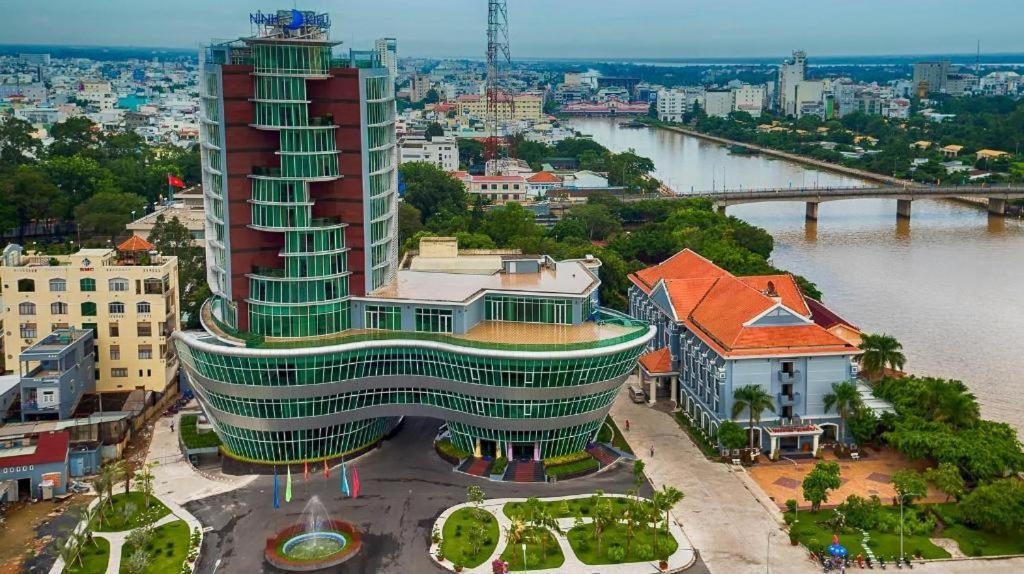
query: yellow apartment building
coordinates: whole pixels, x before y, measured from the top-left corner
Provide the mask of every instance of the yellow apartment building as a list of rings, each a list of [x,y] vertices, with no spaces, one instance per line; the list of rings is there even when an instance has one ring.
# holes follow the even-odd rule
[[[514,108],[510,113],[507,94],[498,102],[498,117],[504,119],[539,121],[543,115],[543,96],[535,94],[518,94],[513,96]],[[463,117],[474,117],[482,120],[487,114],[487,99],[479,95],[463,95],[456,100],[459,115]]]
[[[162,257],[145,249],[153,247],[135,236],[117,249],[83,249],[69,256],[27,255],[20,245],[7,245],[0,259],[0,320],[5,369],[16,368],[19,353],[54,330],[71,327],[93,329],[96,345],[96,391],[127,391],[141,388],[161,393],[177,381],[178,361],[168,337],[180,328],[176,257]]]

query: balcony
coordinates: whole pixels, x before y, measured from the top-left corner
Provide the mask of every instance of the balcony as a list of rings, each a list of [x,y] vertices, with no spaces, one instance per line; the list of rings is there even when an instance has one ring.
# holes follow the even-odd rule
[[[797,370],[792,372],[780,371],[776,374],[780,383],[799,383],[803,381],[801,371]]]
[[[801,393],[797,392],[791,394],[783,393],[778,393],[777,398],[778,402],[780,406],[794,406],[800,403],[801,399]]]

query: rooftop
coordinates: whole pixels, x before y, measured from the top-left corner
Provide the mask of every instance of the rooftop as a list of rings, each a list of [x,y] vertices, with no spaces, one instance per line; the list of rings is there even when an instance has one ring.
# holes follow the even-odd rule
[[[544,266],[538,273],[508,273],[503,271],[486,273],[463,272],[456,270],[419,271],[408,269],[399,270],[396,280],[370,293],[366,297],[435,302],[467,302],[488,290],[575,296],[585,296],[597,283],[597,278],[579,261],[563,261]]]
[[[87,337],[92,337],[93,330],[67,329],[61,329],[53,332],[26,349],[20,353],[22,360],[32,360],[34,355],[53,355],[58,354],[73,346],[79,341]]]
[[[7,449],[0,449],[0,467],[10,467],[41,464],[66,461],[67,457],[70,436],[68,432],[53,432],[39,435],[36,444],[26,447]]]

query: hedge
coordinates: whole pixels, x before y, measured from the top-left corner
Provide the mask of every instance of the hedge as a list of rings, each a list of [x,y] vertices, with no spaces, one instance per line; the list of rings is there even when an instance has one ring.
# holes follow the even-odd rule
[[[558,466],[577,462],[591,458],[591,455],[585,451],[579,451],[568,454],[543,459],[544,466]]]
[[[189,415],[183,415],[180,419],[179,428],[181,439],[187,449],[202,448],[208,448],[221,446],[222,442],[214,432],[199,433],[197,427],[198,415],[193,414]]]
[[[450,460],[453,459],[455,463],[470,456],[470,453],[454,445],[450,440],[446,439],[435,442],[435,447],[440,455]]]
[[[492,465],[490,469],[490,474],[498,475],[504,473],[508,463],[508,458],[502,457],[495,460]]]
[[[584,475],[597,470],[599,466],[598,460],[590,458],[567,464],[557,465],[559,466],[546,467],[546,475],[559,478],[571,478]]]

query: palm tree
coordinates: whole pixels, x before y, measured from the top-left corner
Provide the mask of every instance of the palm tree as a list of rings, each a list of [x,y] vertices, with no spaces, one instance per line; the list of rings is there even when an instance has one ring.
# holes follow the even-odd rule
[[[102,472],[101,473],[92,478],[91,481],[93,487],[97,494],[99,500],[96,507],[99,524],[102,528],[104,515],[102,507],[105,501],[106,494],[109,483],[109,475]]]
[[[907,359],[902,352],[902,345],[893,337],[886,334],[864,334],[859,348],[863,351],[861,358],[861,368],[873,379],[883,372],[887,365],[892,370],[902,370]]]
[[[559,534],[562,532],[558,524],[558,520],[553,516],[546,506],[541,506],[535,514],[533,518],[533,525],[539,535],[542,547],[542,554],[546,559],[547,553],[546,545],[549,537],[549,530]]]
[[[855,382],[848,381],[847,381],[832,384],[832,392],[825,395],[823,399],[825,412],[829,412],[834,407],[840,418],[839,433],[838,439],[845,445],[845,423],[848,417],[862,407],[863,403]]]
[[[507,546],[513,548],[517,545],[526,541],[527,536],[525,523],[521,517],[517,516],[510,519],[510,523],[506,530],[506,535],[505,537]]]
[[[965,390],[950,386],[943,389],[937,398],[934,413],[934,421],[943,422],[957,428],[973,427],[980,418],[980,409],[975,396]]]
[[[612,509],[609,505],[602,502],[602,498],[598,497],[597,503],[595,505],[593,511],[593,518],[592,518],[597,546],[597,553],[601,556],[601,544],[604,532],[615,522],[617,518],[614,514]]]
[[[757,385],[748,385],[735,390],[733,395],[734,399],[732,410],[732,419],[737,418],[744,410],[748,410],[749,423],[748,428],[748,433],[750,441],[750,448],[754,448],[753,431],[755,424],[759,424],[762,412],[766,410],[775,412],[773,399],[764,388]]]
[[[661,491],[656,491],[652,497],[652,507],[654,519],[654,535],[653,542],[655,554],[659,553],[658,540],[659,522],[664,521],[664,529],[668,529],[669,514],[672,507],[683,499],[685,495],[679,490],[670,486],[663,486]]]

